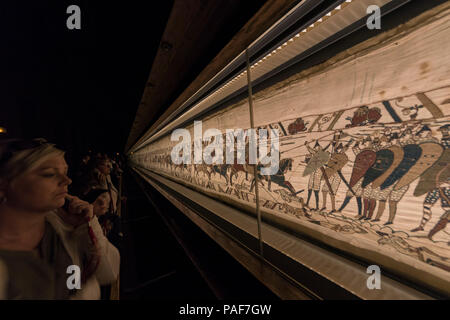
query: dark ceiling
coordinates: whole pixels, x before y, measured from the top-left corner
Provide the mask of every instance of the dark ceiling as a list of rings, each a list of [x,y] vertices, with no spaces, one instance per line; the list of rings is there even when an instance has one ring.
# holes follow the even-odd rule
[[[249,1],[243,2],[239,0],[217,1],[189,0],[176,0],[172,9],[157,53],[154,60],[128,139],[126,146],[126,151],[148,130],[152,131],[161,121],[169,116],[183,103],[219,72],[248,46],[296,4],[298,0],[285,0]]]
[[[2,43],[1,58],[2,70],[1,75],[2,101],[0,109],[0,125],[8,130],[7,135],[13,137],[44,137],[77,154],[90,148],[107,152],[123,150],[164,32],[173,7],[174,1],[133,1],[121,2],[101,1],[41,1],[2,1],[0,8],[0,28]],[[201,16],[203,25],[217,21],[210,26],[212,34],[196,35],[196,28],[191,29],[194,46],[187,37],[186,44],[180,47],[175,59],[181,59],[187,67],[182,72],[165,74],[159,81],[172,81],[171,92],[165,93],[159,108],[167,107],[218,53],[266,1],[216,0],[178,0],[188,4],[191,15],[183,19],[199,25],[197,17]],[[81,7],[81,30],[68,30],[66,26],[67,7],[73,3]],[[155,110],[155,115],[161,115],[164,109]],[[178,32],[174,25],[171,32]]]

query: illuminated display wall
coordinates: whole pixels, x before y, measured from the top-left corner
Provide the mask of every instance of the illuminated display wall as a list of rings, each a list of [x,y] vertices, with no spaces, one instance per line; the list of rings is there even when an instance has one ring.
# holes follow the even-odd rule
[[[278,128],[280,133],[280,171],[272,177],[261,176],[262,183],[259,187],[259,201],[264,219],[281,224],[366,260],[388,268],[411,279],[448,293],[450,286],[450,164],[450,10],[447,5],[447,9],[412,22],[408,25],[368,40],[320,65],[297,74],[254,95],[254,126],[261,128]],[[177,142],[171,142],[169,134],[133,154],[133,161],[140,166],[254,214],[256,199],[252,189],[253,167],[245,165],[173,165],[170,160],[170,152]],[[248,99],[244,99],[203,118],[203,131],[213,127],[221,130],[250,127]],[[186,127],[194,137],[192,124]]]

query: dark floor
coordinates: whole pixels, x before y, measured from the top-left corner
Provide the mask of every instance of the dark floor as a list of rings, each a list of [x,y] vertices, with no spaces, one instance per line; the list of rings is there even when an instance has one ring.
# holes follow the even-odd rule
[[[278,299],[272,292],[263,285],[235,260],[152,187],[141,179],[137,182],[136,175],[126,170],[123,179],[123,195],[128,198],[122,212],[124,243],[121,259],[121,300],[138,299],[172,299],[181,300],[204,299],[210,300],[221,299]],[[145,189],[146,195],[140,185]]]

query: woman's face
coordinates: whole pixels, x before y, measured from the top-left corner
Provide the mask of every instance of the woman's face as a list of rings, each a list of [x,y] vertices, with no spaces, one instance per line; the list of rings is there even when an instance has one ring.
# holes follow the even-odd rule
[[[19,208],[23,210],[39,212],[46,212],[63,206],[65,202],[65,196],[67,196],[68,186],[72,181],[67,175],[68,167],[63,155],[50,155],[39,165],[33,169],[15,178],[8,183],[4,192],[7,199],[7,205],[11,207]]]
[[[100,216],[106,214],[109,208],[110,204],[110,197],[108,193],[106,192],[105,192],[98,196],[98,198],[94,201],[93,206],[94,213],[96,216]]]

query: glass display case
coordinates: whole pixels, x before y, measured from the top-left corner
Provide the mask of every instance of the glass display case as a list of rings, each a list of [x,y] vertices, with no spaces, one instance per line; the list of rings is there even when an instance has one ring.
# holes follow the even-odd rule
[[[300,9],[312,3],[304,0],[273,29],[267,30],[266,37],[276,28],[278,37],[259,39],[242,54],[242,64],[235,63],[233,72],[201,99],[133,148],[130,161],[140,175],[176,192],[185,200],[206,208],[203,216],[280,270],[323,297],[333,297],[333,292],[343,290],[350,296],[369,298],[441,297],[450,295],[450,165],[450,4],[445,2],[432,5],[398,23],[376,32],[368,31],[366,24],[368,3],[379,5],[388,22],[397,18],[387,16],[403,10],[408,1],[354,1],[338,1],[298,27],[293,16],[306,17]],[[272,174],[263,174],[265,164],[250,162],[251,141],[250,131],[253,127],[257,138],[263,139],[261,128],[268,132],[257,152],[268,146],[268,157],[276,155],[277,167]],[[373,290],[367,282],[367,266],[378,266],[383,276],[381,290]],[[352,36],[356,32],[365,35],[363,39],[337,51],[331,47],[338,39]],[[215,163],[195,162],[195,150],[208,151]],[[177,148],[182,140],[171,138],[175,129],[186,129],[185,149]],[[237,151],[239,142],[226,133],[241,129],[248,134]],[[174,157],[185,154],[184,163],[174,164]],[[315,54],[324,57],[318,64],[311,59]],[[309,274],[314,274],[327,283],[307,278]],[[227,155],[227,142],[235,146]],[[278,150],[270,150],[271,143],[278,145]],[[244,162],[236,160],[244,152]],[[208,132],[214,138],[206,139]]]

